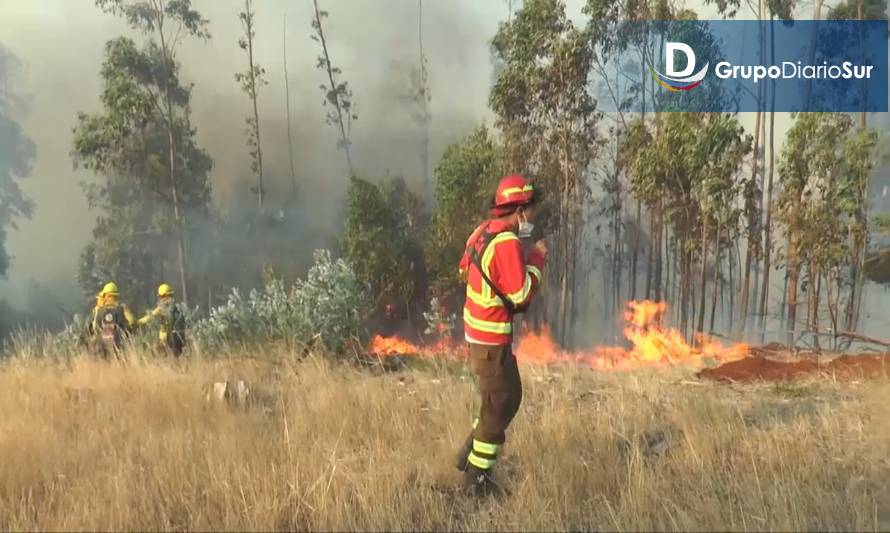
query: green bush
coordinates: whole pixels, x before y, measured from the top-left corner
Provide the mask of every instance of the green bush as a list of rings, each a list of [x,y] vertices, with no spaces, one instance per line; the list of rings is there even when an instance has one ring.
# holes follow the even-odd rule
[[[283,341],[293,345],[320,347],[332,353],[342,353],[346,341],[363,336],[362,324],[372,310],[373,302],[367,287],[358,281],[350,264],[341,259],[334,261],[327,250],[319,250],[314,255],[315,263],[309,270],[306,280],[299,280],[288,289],[280,280],[269,280],[261,291],[253,289],[245,299],[237,289],[233,290],[225,304],[211,309],[206,317],[191,321],[188,334],[190,341],[204,352],[221,349],[226,344]]]

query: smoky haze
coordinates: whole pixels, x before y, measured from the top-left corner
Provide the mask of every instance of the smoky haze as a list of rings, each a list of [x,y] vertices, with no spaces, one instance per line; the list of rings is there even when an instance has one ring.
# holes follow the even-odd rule
[[[36,204],[32,219],[19,221],[19,230],[10,230],[6,244],[13,261],[6,280],[0,280],[0,297],[21,308],[41,306],[55,312],[76,310],[82,299],[74,277],[80,251],[89,240],[98,213],[89,210],[80,183],[95,181],[97,177],[71,165],[72,133],[78,112],[100,113],[101,65],[106,41],[125,34],[143,42],[118,18],[102,13],[91,0],[0,0],[0,41],[23,65],[16,85],[27,106],[17,119],[38,148],[31,175],[19,181],[23,190]],[[286,23],[294,156],[302,217],[289,228],[293,241],[306,250],[333,243],[341,224],[348,172],[336,130],[326,124],[321,85],[327,76],[316,67],[320,45],[311,39],[312,0],[263,0],[255,2],[256,20],[255,59],[266,71],[267,85],[260,89],[259,108],[269,205],[274,209],[279,198],[290,189],[282,48],[283,29]],[[421,127],[411,118],[415,105],[408,96],[412,71],[418,68],[418,2],[405,0],[318,0],[329,14],[324,26],[332,61],[352,89],[359,119],[352,125],[352,155],[357,174],[373,180],[389,176],[402,176],[419,192],[423,170],[420,149]],[[215,162],[210,177],[214,207],[222,214],[254,203],[249,188],[255,183],[246,146],[245,119],[252,109],[233,74],[247,70],[246,56],[237,43],[243,32],[238,16],[244,0],[193,0],[194,7],[209,21],[210,41],[186,40],[178,51],[182,80],[193,85],[192,110],[198,145],[206,149]],[[489,42],[508,12],[506,0],[428,0],[423,3],[423,45],[428,62],[431,97],[430,173],[447,146],[476,126],[494,120],[486,104],[493,77]],[[616,332],[601,331],[601,309],[595,296],[608,290],[595,283],[579,314],[585,342],[607,342]],[[886,324],[883,295],[866,300],[866,331]],[[581,11],[584,0],[568,0],[568,12],[578,25],[587,22]],[[684,2],[702,18],[716,17],[715,11],[699,0]],[[791,122],[786,114],[777,115],[777,148]],[[754,114],[742,114],[740,120],[750,131],[754,125]],[[778,275],[772,291],[782,291]]]
[[[18,85],[28,107],[19,122],[38,147],[32,174],[19,182],[36,207],[33,219],[20,221],[18,231],[11,231],[6,245],[13,261],[6,281],[0,282],[0,294],[16,306],[27,306],[33,282],[59,288],[60,306],[67,307],[78,293],[74,279],[79,253],[89,240],[97,213],[89,210],[79,183],[97,179],[87,171],[74,169],[70,155],[77,112],[99,113],[100,70],[105,42],[120,34],[136,36],[120,19],[104,14],[88,0],[0,0],[0,41],[24,64]],[[336,149],[337,133],[326,122],[320,85],[326,78],[316,67],[320,46],[311,39],[312,1],[263,0],[255,3],[256,18],[255,59],[265,70],[268,83],[259,94],[265,172],[270,199],[290,188],[281,39],[286,19],[294,156],[303,216],[299,227],[293,228],[293,239],[324,243],[335,238],[347,183],[347,171],[342,150]],[[331,57],[354,93],[358,117],[352,128],[353,158],[357,174],[366,177],[404,176],[409,183],[419,186],[422,173],[419,144],[420,127],[411,119],[410,76],[419,63],[417,2],[379,2],[371,0],[321,1],[330,16],[324,21]],[[246,70],[246,56],[236,43],[243,31],[237,16],[245,4],[238,0],[194,1],[194,5],[210,23],[210,41],[186,40],[180,48],[181,78],[194,85],[192,104],[198,143],[209,152],[215,162],[210,178],[215,206],[222,211],[250,200],[253,181],[244,130],[250,103],[233,78],[235,72]],[[423,41],[429,64],[432,123],[430,145],[432,167],[446,146],[474,126],[490,119],[486,106],[491,74],[488,44],[507,8],[500,2],[427,2],[423,6]]]

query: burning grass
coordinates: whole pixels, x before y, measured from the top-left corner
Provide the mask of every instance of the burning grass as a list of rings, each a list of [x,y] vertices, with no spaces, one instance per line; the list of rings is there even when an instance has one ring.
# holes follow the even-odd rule
[[[514,351],[520,362],[546,365],[558,363],[576,363],[602,370],[632,370],[645,367],[686,366],[700,368],[707,362],[718,364],[737,360],[746,357],[750,351],[748,344],[740,343],[726,346],[717,340],[705,335],[698,335],[693,344],[688,343],[680,331],[665,324],[666,302],[643,301],[630,301],[625,312],[623,333],[631,348],[609,346],[577,351],[564,350],[555,342],[546,326],[539,332],[524,330],[520,335]],[[455,347],[443,342],[430,346],[414,344],[397,337],[384,337],[377,334],[369,344],[369,352],[381,357],[396,355],[418,355],[432,357],[449,353]]]
[[[84,358],[58,362],[11,362],[0,368],[0,452],[0,530],[124,529],[259,530],[491,530],[885,530],[890,528],[890,407],[886,401],[890,384],[876,381],[853,384],[813,380],[783,387],[726,385],[695,381],[684,370],[658,369],[602,373],[579,366],[523,365],[526,395],[498,473],[513,495],[502,501],[474,502],[456,492],[459,477],[450,464],[455,445],[463,438],[475,403],[472,381],[463,373],[428,364],[397,373],[378,375],[312,357],[293,363],[293,354],[270,351],[260,358],[246,352],[215,361],[190,360],[180,364],[146,359],[126,365],[101,363]],[[207,383],[227,379],[246,379],[262,401],[244,409],[206,403],[203,388]]]

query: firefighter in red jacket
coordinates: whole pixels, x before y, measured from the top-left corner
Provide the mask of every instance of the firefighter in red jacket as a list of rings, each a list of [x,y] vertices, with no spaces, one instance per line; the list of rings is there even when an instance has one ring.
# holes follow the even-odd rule
[[[512,352],[513,317],[527,308],[540,284],[547,250],[542,240],[530,246],[519,240],[531,237],[536,197],[533,185],[524,176],[512,175],[501,179],[492,203],[491,218],[480,225],[471,235],[460,263],[460,273],[467,285],[463,316],[466,339],[468,343],[470,364],[476,376],[481,399],[480,413],[457,459],[457,468],[465,472],[467,488],[477,494],[500,490],[490,474],[505,441],[505,431],[517,412],[522,399],[522,386],[515,356]]]

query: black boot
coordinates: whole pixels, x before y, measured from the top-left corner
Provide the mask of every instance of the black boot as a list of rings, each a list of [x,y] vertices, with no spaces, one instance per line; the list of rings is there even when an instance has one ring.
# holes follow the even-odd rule
[[[457,453],[455,463],[455,467],[460,471],[466,471],[468,466],[468,458],[473,446],[473,430],[471,430],[464,443]]]
[[[469,463],[465,471],[464,488],[468,495],[475,497],[486,497],[491,495],[498,496],[502,496],[506,493],[492,477],[489,471],[481,469]]]

